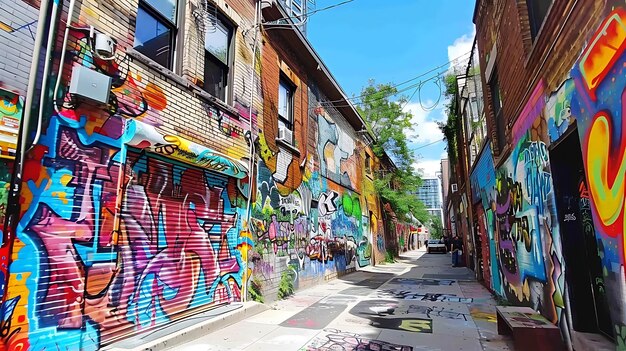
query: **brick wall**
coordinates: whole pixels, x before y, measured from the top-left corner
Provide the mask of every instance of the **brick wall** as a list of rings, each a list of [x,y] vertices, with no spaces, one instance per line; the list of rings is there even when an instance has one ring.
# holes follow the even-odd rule
[[[57,44],[52,82],[56,80],[61,51],[65,49],[66,57],[61,83],[62,93],[66,89],[74,67],[82,66],[113,78],[111,93],[117,103],[103,106],[66,97],[58,113],[49,105],[41,128],[41,138],[26,156],[20,198],[20,225],[12,237],[5,235],[2,244],[2,284],[7,286],[2,300],[12,309],[4,318],[7,331],[0,339],[0,346],[9,349],[97,349],[110,342],[181,317],[182,312],[241,299],[246,282],[244,272],[246,251],[238,249],[244,227],[249,149],[246,134],[250,129],[250,118],[255,133],[257,116],[262,114],[259,62],[253,67],[252,36],[242,33],[253,24],[254,6],[253,1],[218,1],[217,8],[237,26],[233,42],[230,92],[225,102],[220,102],[191,83],[202,71],[191,53],[203,51],[202,37],[191,21],[191,5],[199,5],[195,0],[185,1],[185,20],[180,25],[181,40],[177,44],[177,50],[185,50],[186,57],[172,73],[132,49],[136,24],[137,0],[78,0],[71,25],[78,28],[70,31],[67,48],[61,48],[69,1],[63,2],[63,14],[55,40]],[[33,49],[23,28],[12,33],[0,30],[0,38],[19,53],[16,58],[1,61],[14,64],[11,69],[1,69],[0,79],[22,94],[27,87],[23,67],[27,70]],[[95,59],[88,38],[89,26],[112,37],[118,43],[114,62]],[[19,1],[1,3],[12,18],[0,18],[9,29],[38,13],[31,5]],[[256,89],[252,117],[249,113],[251,89]]]
[[[510,128],[516,121],[530,95],[540,79],[545,79],[547,91],[554,91],[562,82],[582,50],[585,36],[607,10],[600,2],[580,1],[572,12],[573,1],[555,0],[535,41],[531,40],[527,9],[525,0],[513,1],[493,0],[480,2],[474,20],[477,27],[477,37],[480,61],[480,65],[483,69],[482,79],[488,128],[492,140],[497,140],[495,128],[496,122],[491,101],[491,94],[485,78],[484,70],[487,66],[487,59],[494,45],[497,45],[496,65],[498,73],[503,112],[507,127],[507,143],[511,143]],[[510,146],[503,147],[494,142],[494,151],[496,155],[510,151]],[[496,163],[503,161],[504,157],[497,157]]]

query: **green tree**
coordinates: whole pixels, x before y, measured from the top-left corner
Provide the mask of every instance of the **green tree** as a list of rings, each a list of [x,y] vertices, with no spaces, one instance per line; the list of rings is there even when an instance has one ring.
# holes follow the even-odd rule
[[[420,221],[428,220],[428,214],[423,203],[416,197],[416,192],[421,184],[421,179],[413,167],[416,160],[413,152],[409,146],[405,132],[413,128],[411,123],[412,115],[402,110],[407,101],[404,96],[397,101],[390,101],[390,97],[397,94],[397,89],[389,84],[376,84],[372,80],[362,91],[362,103],[358,109],[375,138],[372,148],[375,155],[382,159],[386,153],[397,167],[389,172],[379,172],[374,182],[377,192],[385,201],[390,203],[399,218],[405,218],[410,211]]]
[[[444,78],[445,88],[444,96],[448,102],[445,107],[447,118],[446,123],[438,122],[439,127],[442,132],[447,143],[447,149],[449,161],[452,165],[456,164],[458,156],[457,145],[457,130],[460,126],[459,118],[457,114],[457,101],[456,97],[458,92],[458,87],[456,74],[453,73],[448,75]]]
[[[439,216],[432,216],[432,218],[429,225],[430,237],[434,239],[442,239],[444,230],[443,225],[441,219]]]

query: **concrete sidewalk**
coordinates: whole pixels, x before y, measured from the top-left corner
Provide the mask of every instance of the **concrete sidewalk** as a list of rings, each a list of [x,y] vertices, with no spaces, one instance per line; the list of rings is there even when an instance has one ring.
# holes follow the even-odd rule
[[[498,336],[495,315],[495,302],[489,292],[473,278],[473,273],[465,268],[451,268],[449,254],[426,254],[421,250],[405,253],[397,263],[371,267],[315,287],[297,293],[289,299],[273,303],[270,309],[184,344],[168,349],[186,351],[242,350],[278,350],[282,351],[297,350],[396,350],[407,351],[430,350],[513,350],[512,344],[507,338]]]

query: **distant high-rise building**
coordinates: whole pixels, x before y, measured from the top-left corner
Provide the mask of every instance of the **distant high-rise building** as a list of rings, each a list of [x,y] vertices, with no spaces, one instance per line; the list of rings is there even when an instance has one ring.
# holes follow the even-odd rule
[[[446,157],[446,159],[441,159],[441,175],[442,193],[443,197],[442,199],[442,203],[447,203],[447,199],[449,187],[450,173],[449,161]]]
[[[417,194],[418,199],[423,202],[429,214],[435,216],[439,216],[443,223],[442,202],[442,194],[441,179],[437,176],[438,177],[426,178],[422,178],[423,182],[422,186],[418,189]]]

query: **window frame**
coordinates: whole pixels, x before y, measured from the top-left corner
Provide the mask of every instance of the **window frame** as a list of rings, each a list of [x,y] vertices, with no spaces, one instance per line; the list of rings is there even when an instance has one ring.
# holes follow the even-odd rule
[[[489,85],[490,98],[495,120],[495,128],[496,132],[497,142],[500,152],[506,147],[506,124],[504,120],[503,111],[503,106],[501,96],[501,91],[499,81],[498,69],[494,66],[488,85]],[[494,88],[497,93],[498,94],[494,94]]]
[[[365,164],[366,173],[371,174],[372,174],[372,167],[371,160],[371,156],[366,151],[365,155],[364,166]]]
[[[534,42],[541,32],[541,30],[547,18],[551,8],[554,3],[554,0],[526,0],[526,7],[528,15],[529,30],[530,32],[532,42]],[[550,1],[539,23],[538,14],[535,10],[535,2],[544,2],[546,1]]]
[[[144,11],[158,22],[168,28],[171,32],[169,46],[170,44],[169,57],[168,56],[169,66],[163,66],[153,58],[138,50],[141,53],[161,66],[172,71],[174,71],[178,61],[176,44],[179,40],[179,35],[180,33],[179,28],[181,20],[181,12],[184,12],[184,9],[181,9],[181,0],[175,0],[175,16],[174,14],[175,22],[168,18],[146,0],[138,0],[137,11],[140,9]],[[136,29],[138,24],[135,20],[135,37],[136,35]],[[133,49],[137,50],[137,47],[133,45]]]
[[[277,117],[277,121],[283,123],[292,133],[292,138],[289,142],[293,145],[293,136],[295,133],[294,129],[295,125],[294,107],[295,103],[295,94],[298,87],[287,77],[281,73],[279,79],[278,102]],[[280,113],[280,103],[281,105],[280,90],[281,86],[285,87],[287,91],[288,107],[287,105],[288,111],[287,112],[288,116],[282,116]]]
[[[206,48],[206,36],[205,36],[203,49],[204,51],[204,61],[203,84],[202,89],[213,96],[227,104],[230,98],[231,76],[231,72],[233,68],[233,46],[235,42],[235,36],[237,28],[236,24],[227,18],[219,9],[216,16],[216,20],[229,29],[227,41],[228,41],[226,55],[227,55],[226,59],[227,63],[225,63]],[[208,91],[206,87],[207,80],[206,73],[206,66],[207,60],[210,60],[213,64],[221,67],[224,73],[222,77],[223,87],[223,99],[221,96],[217,96]]]
[[[502,109],[503,106],[501,98],[500,86],[498,76],[498,72],[496,67],[494,67],[488,85],[489,85],[490,97],[494,115],[498,115]],[[494,94],[494,88],[496,93],[498,94]]]

